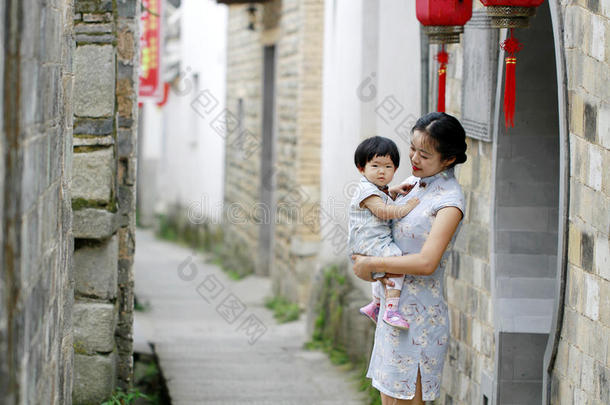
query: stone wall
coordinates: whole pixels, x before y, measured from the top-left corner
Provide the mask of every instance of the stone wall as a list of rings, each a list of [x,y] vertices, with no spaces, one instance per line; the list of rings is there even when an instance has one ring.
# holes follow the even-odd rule
[[[0,39],[3,78],[2,83],[0,150],[2,154],[0,171],[2,236],[0,275],[0,348],[0,402],[4,404],[71,404],[73,349],[72,313],[73,309],[72,238],[72,217],[70,195],[70,184],[72,157],[73,44],[72,1],[63,0],[50,2],[10,0],[0,3],[0,19],[3,23]]]
[[[272,167],[263,173],[260,152],[248,153],[241,144],[233,142],[237,134],[227,134],[226,160],[225,207],[229,211],[237,207],[243,207],[245,221],[236,221],[234,217],[227,217],[225,242],[235,257],[241,258],[240,265],[254,271],[260,253],[259,240],[260,225],[267,221],[272,221],[273,248],[270,264],[275,294],[283,295],[304,305],[308,300],[319,240],[319,222],[317,211],[320,183],[320,143],[323,3],[309,0],[287,0],[272,2],[258,7],[260,19],[255,32],[248,30],[246,7],[231,6],[229,16],[227,83],[227,109],[240,119],[236,127],[246,131],[253,139],[249,142],[262,147],[263,71],[263,46],[275,44],[275,123],[273,141],[274,158]],[[272,192],[274,199],[270,205],[263,208],[269,215],[260,216],[256,211],[263,192]],[[258,268],[259,273],[265,274],[268,270]]]
[[[607,1],[580,1],[562,3],[559,9],[564,26],[563,39],[567,72],[570,171],[569,192],[570,196],[566,292],[563,321],[555,365],[552,374],[551,399],[554,404],[590,403],[599,404],[610,402],[610,353],[608,349],[610,342],[610,254],[609,243],[610,219],[610,86],[610,7]]]
[[[447,395],[452,398],[453,403],[475,404],[477,399],[481,397],[481,377],[483,372],[492,377],[494,373],[495,346],[491,291],[490,252],[489,231],[491,227],[490,210],[490,185],[492,181],[491,162],[491,144],[479,140],[468,138],[468,161],[459,167],[456,176],[464,192],[467,208],[460,232],[453,249],[452,259],[446,275],[446,295],[449,308],[451,331],[451,337],[443,377],[442,386]],[[454,110],[447,110],[452,114],[458,112]],[[452,403],[446,398],[446,403]]]
[[[481,398],[481,374],[494,375],[495,346],[491,290],[490,253],[491,205],[490,207],[492,175],[491,165],[492,145],[488,142],[467,137],[467,162],[456,167],[456,177],[462,187],[466,202],[466,212],[454,246],[451,261],[447,268],[445,285],[450,317],[451,337],[442,380],[442,388],[445,393],[443,403],[476,404],[476,399]],[[459,45],[453,45],[448,48],[452,62],[449,66],[447,80],[447,113],[460,117],[462,112],[461,97],[462,86],[460,66],[461,50]],[[436,100],[435,94],[430,93],[431,103]]]
[[[519,128],[498,132],[502,138],[496,146],[491,142],[468,138],[468,161],[458,169],[457,176],[466,196],[468,209],[452,257],[451,271],[447,275],[446,292],[451,318],[451,341],[442,382],[444,394],[438,402],[448,404],[480,404],[484,395],[495,403],[501,403],[501,367],[507,368],[518,379],[518,368],[530,361],[512,354],[511,364],[503,363],[502,330],[507,330],[500,301],[511,295],[525,297],[534,288],[538,297],[544,298],[548,282],[538,275],[526,275],[529,285],[521,284],[519,280],[499,279],[507,274],[501,260],[506,248],[515,248],[521,241],[521,250],[540,249],[555,248],[557,241],[552,238],[552,222],[558,220],[553,207],[542,203],[529,206],[528,201],[536,198],[541,201],[557,195],[556,187],[541,182],[526,194],[502,180],[504,165],[518,162],[526,153],[532,163],[537,159],[545,159],[545,163],[530,167],[541,172],[551,171],[559,183],[560,169],[546,163],[562,156],[556,145],[562,121],[568,124],[569,151],[559,140],[559,147],[570,157],[560,164],[569,164],[569,189],[558,191],[567,193],[569,202],[566,258],[559,252],[557,260],[566,262],[566,288],[564,305],[559,310],[560,337],[552,366],[548,400],[553,404],[608,403],[610,394],[608,381],[610,362],[608,344],[610,313],[610,256],[608,245],[610,224],[610,151],[610,108],[607,82],[609,78],[610,8],[602,2],[590,1],[553,2],[551,6],[556,31],[564,35],[553,43],[559,65],[565,57],[564,69],[567,81],[567,103],[556,107],[555,116],[543,116],[554,121],[543,127],[557,134],[551,144],[542,138],[522,137]],[[447,84],[447,107],[449,113],[464,119],[464,82],[467,65],[464,42],[448,48],[451,56]],[[524,239],[514,239],[506,246],[503,233],[517,231],[526,218],[507,217],[503,206],[509,193],[513,193],[513,205],[528,215],[538,211],[541,217],[532,217],[526,227],[545,226],[537,230],[551,236],[549,240],[536,236],[530,247],[523,245]],[[522,82],[532,78],[517,75],[518,104],[530,102],[524,92],[539,86],[538,81],[526,86]],[[538,344],[533,333],[520,343],[516,332],[514,342],[521,353],[530,353],[523,345],[546,344],[546,334]],[[517,112],[516,120],[533,120],[542,118],[529,115],[535,106]],[[542,63],[524,50],[517,68],[529,63]],[[514,255],[509,267],[529,272],[525,262]],[[523,315],[537,319],[540,307],[524,308]],[[551,253],[546,277],[553,277],[557,268]],[[431,84],[436,83],[435,67],[431,66]],[[518,39],[526,38],[531,33],[516,31]],[[436,90],[432,85],[429,97],[434,103]],[[534,177],[527,174],[519,181],[527,183]],[[567,109],[567,117],[561,116],[562,109]],[[539,9],[537,18],[545,14]],[[482,8],[475,2],[475,11]],[[510,170],[521,169],[513,164]],[[530,371],[523,368],[523,377]],[[557,97],[552,91],[547,97]],[[557,87],[560,97],[563,88]],[[546,304],[542,298],[537,304]]]
[[[75,245],[74,260],[75,290],[74,323],[75,377],[73,400],[76,404],[97,403],[109,397],[116,386],[125,387],[130,386],[132,371],[133,277],[132,268],[135,236],[135,167],[137,108],[136,96],[137,80],[139,1],[94,1],[78,0],[75,4],[75,20],[76,47],[74,59],[75,73],[74,126],[74,159],[72,185],[72,205],[74,212],[74,229]]]

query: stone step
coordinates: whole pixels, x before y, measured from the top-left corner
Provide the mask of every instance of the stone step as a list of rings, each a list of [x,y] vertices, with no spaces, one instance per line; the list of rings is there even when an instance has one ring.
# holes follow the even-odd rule
[[[496,300],[496,313],[500,332],[531,333],[549,333],[555,303],[554,299],[537,299],[515,298],[500,298]]]
[[[556,292],[556,281],[554,278],[530,277],[498,277],[496,280],[496,293],[498,298],[510,298],[519,299],[523,298],[528,299],[554,299]]]

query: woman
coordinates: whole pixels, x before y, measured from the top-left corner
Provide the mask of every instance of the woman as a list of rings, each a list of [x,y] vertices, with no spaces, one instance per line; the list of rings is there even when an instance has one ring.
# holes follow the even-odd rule
[[[393,328],[382,322],[378,322],[375,337],[375,342],[367,376],[372,379],[373,386],[380,391],[383,404],[421,404],[439,397],[441,376],[449,337],[449,324],[447,306],[443,296],[443,276],[448,246],[454,237],[464,213],[464,199],[461,189],[454,176],[454,166],[466,161],[465,131],[457,119],[444,113],[430,113],[419,119],[414,126],[409,156],[413,167],[413,175],[405,183],[390,190],[401,195],[409,183],[416,183],[412,191],[407,196],[399,196],[395,203],[400,204],[416,196],[421,202],[410,214],[393,224],[393,240],[403,252],[403,256],[385,257],[353,256],[355,275],[367,281],[373,281],[372,272],[386,272],[385,277],[380,280],[386,285],[392,285],[390,277],[406,275],[399,303],[399,309],[410,324],[409,330],[403,331]]]

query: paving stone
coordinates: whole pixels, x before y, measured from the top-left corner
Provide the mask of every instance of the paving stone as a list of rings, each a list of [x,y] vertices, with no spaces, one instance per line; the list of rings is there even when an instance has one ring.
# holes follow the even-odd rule
[[[272,315],[262,304],[265,296],[271,295],[271,280],[253,275],[239,281],[232,281],[217,267],[194,257],[192,251],[183,247],[156,240],[150,232],[138,230],[135,266],[137,295],[139,300],[150,303],[151,311],[135,313],[135,348],[145,347],[147,341],[155,344],[164,374],[168,382],[169,392],[174,405],[204,403],[242,404],[246,403],[337,404],[365,404],[366,400],[351,381],[351,375],[332,366],[323,352],[303,350],[303,344],[307,339],[304,320],[278,325]],[[238,319],[233,320],[222,315],[221,304],[230,295],[247,308]],[[250,337],[257,337],[239,326],[250,316],[255,316],[265,328],[260,338],[251,342]],[[218,296],[199,294],[196,286],[208,279],[208,287],[216,286]],[[194,279],[186,281],[179,277],[178,268],[181,264],[188,267]],[[239,381],[240,389],[235,389],[235,381]]]

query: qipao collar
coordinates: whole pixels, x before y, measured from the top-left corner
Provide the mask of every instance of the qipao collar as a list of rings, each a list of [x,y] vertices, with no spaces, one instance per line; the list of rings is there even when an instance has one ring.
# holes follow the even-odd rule
[[[445,179],[446,179],[454,177],[454,169],[453,167],[444,170],[434,175],[426,177],[420,178],[419,179],[419,187],[424,188],[435,181],[440,178]]]

